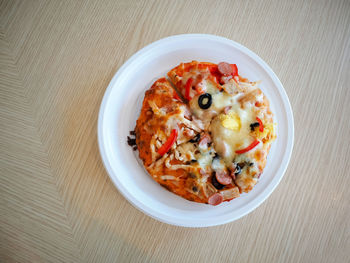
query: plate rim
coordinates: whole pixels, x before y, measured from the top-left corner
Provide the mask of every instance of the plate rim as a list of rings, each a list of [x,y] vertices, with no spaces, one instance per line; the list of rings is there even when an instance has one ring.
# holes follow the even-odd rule
[[[287,94],[281,82],[277,76],[267,63],[255,53],[246,47],[230,39],[221,36],[210,34],[180,34],[166,37],[153,42],[145,46],[132,55],[129,59],[127,59],[114,75],[106,89],[99,109],[97,128],[97,136],[100,154],[104,166],[110,179],[111,179],[115,186],[122,195],[126,199],[137,209],[149,216],[161,222],[176,226],[189,227],[207,227],[225,224],[236,220],[246,215],[251,212],[263,203],[272,193],[278,185],[283,177],[288,167],[291,157],[294,144],[294,120],[292,108]],[[280,177],[274,177],[268,185],[256,198],[251,201],[252,204],[248,207],[244,206],[242,209],[243,211],[240,215],[222,220],[219,223],[215,222],[203,222],[190,224],[169,220],[151,213],[145,209],[140,201],[130,195],[129,191],[119,184],[117,179],[114,175],[111,165],[109,162],[104,143],[103,134],[103,119],[108,99],[113,88],[118,79],[128,67],[132,63],[140,56],[158,45],[166,44],[167,42],[180,39],[181,40],[189,40],[195,38],[203,38],[226,43],[238,49],[249,56],[266,70],[268,74],[276,84],[277,88],[280,93],[285,111],[288,117],[287,128],[288,139],[284,156],[278,170],[283,166]]]

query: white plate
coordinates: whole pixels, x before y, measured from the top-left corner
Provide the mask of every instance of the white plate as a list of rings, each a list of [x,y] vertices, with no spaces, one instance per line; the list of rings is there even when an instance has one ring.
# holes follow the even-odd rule
[[[288,164],[292,151],[294,135],[294,127],[292,111],[288,98],[280,81],[270,67],[254,53],[245,47],[231,40],[213,35],[194,34],[167,37],[155,42],[142,49],[132,56],[118,71],[108,86],[101,105],[98,123],[98,139],[101,156],[110,177],[119,190],[129,202],[146,214],[165,223],[181,226],[192,227],[202,227],[218,225],[233,221],[247,214],[261,204],[272,192],[283,176]],[[267,165],[258,183],[251,192],[229,202],[225,202],[216,207],[188,201],[166,190],[155,182],[147,173],[137,155],[127,143],[127,138],[129,131],[134,129],[136,120],[140,112],[144,93],[156,79],[165,76],[170,69],[182,62],[189,62],[193,60],[217,63],[223,61],[237,64],[240,74],[250,80],[262,80],[260,87],[269,99],[277,124],[277,140],[273,143],[268,158]]]

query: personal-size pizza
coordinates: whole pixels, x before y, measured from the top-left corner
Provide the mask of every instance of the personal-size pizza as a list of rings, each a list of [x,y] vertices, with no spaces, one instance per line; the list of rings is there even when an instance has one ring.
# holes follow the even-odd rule
[[[240,76],[236,65],[223,62],[218,64],[193,61],[189,63],[182,63],[168,72],[169,82],[165,77],[158,80],[146,91],[140,115],[133,133],[137,139],[129,139],[129,145],[136,144],[140,157],[145,167],[154,180],[170,191],[191,201],[216,205],[237,197],[243,192],[249,192],[257,182],[266,164],[268,154],[272,141],[276,138],[272,112],[269,107],[269,102],[260,89],[257,82],[251,82]]]

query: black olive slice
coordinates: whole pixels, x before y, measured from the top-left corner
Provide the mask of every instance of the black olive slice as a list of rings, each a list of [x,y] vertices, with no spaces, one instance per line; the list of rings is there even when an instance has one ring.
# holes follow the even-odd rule
[[[212,97],[209,93],[205,93],[201,95],[200,95],[198,99],[198,104],[201,109],[207,109],[211,106],[212,102]]]
[[[200,139],[200,134],[199,133],[189,141],[192,143],[195,143],[199,141]]]
[[[243,166],[244,168],[244,163],[241,163],[237,164],[236,162],[235,167],[235,175],[237,175],[241,174],[242,170]]]
[[[259,122],[255,122],[255,123],[250,124],[251,131],[255,131],[254,130],[257,126],[258,128],[260,124],[259,123]]]

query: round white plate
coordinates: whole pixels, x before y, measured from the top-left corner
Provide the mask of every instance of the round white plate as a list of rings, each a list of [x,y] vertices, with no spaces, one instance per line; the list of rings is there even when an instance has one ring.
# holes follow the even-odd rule
[[[119,70],[114,76],[107,89],[100,108],[98,124],[98,139],[100,151],[105,167],[114,184],[129,202],[146,214],[165,223],[181,226],[192,227],[202,227],[218,225],[233,221],[247,214],[261,204],[272,192],[283,176],[288,164],[292,151],[294,135],[294,127],[292,111],[288,98],[280,81],[270,67],[257,55],[245,47],[235,42],[225,38],[212,35],[198,34],[189,34],[168,37],[155,42],[142,49],[132,56]],[[164,77],[169,70],[182,62],[189,62],[193,60],[217,63],[223,61],[237,64],[240,75],[246,77],[251,81],[262,80],[260,87],[268,98],[277,124],[277,139],[272,145],[268,158],[267,165],[259,181],[252,191],[229,202],[225,202],[217,206],[212,206],[188,201],[166,190],[155,182],[146,171],[138,157],[138,152],[133,152],[126,142],[129,131],[134,129],[142,104],[144,93],[157,78]]]

